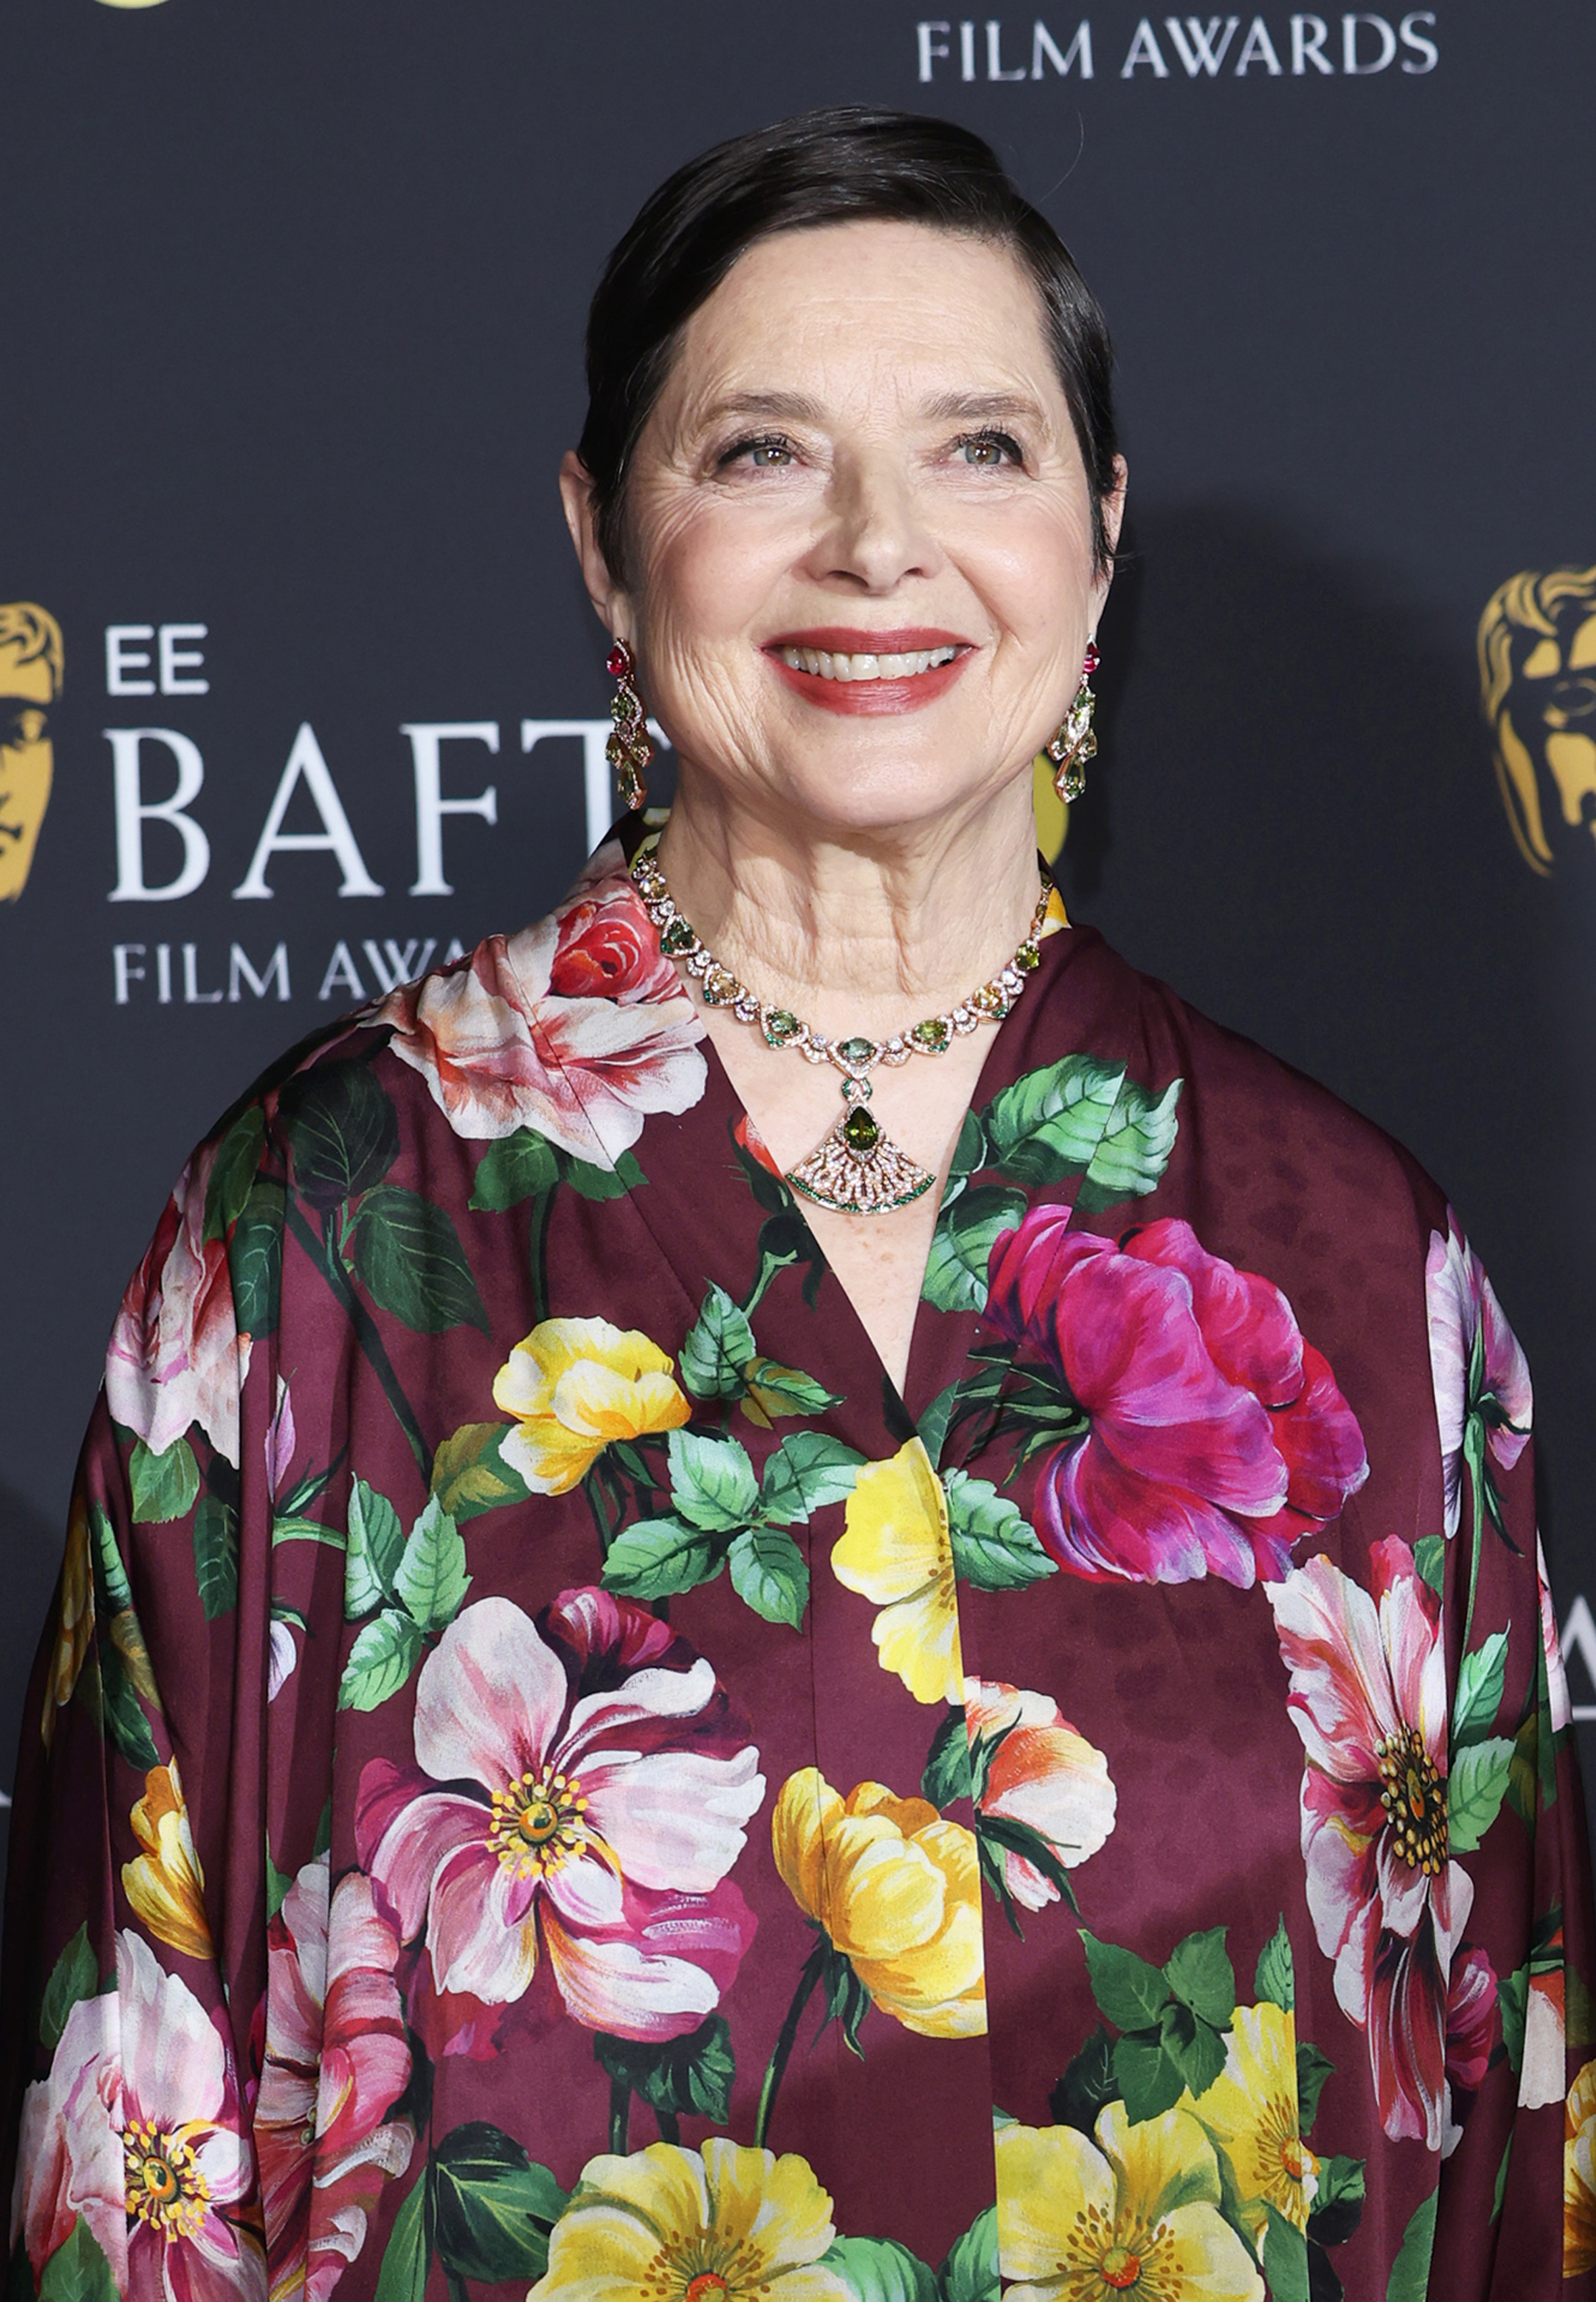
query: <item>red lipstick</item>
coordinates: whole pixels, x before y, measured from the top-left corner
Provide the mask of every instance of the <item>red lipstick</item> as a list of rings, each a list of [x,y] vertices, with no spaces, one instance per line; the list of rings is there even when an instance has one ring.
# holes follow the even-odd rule
[[[976,651],[959,634],[943,629],[920,626],[881,629],[827,626],[784,634],[766,643],[764,650],[777,676],[792,691],[821,708],[841,715],[872,716],[900,714],[925,707],[947,693]],[[917,675],[895,679],[836,680],[797,668],[782,661],[781,649],[802,649],[844,654],[905,654],[951,647],[959,651],[947,663]]]

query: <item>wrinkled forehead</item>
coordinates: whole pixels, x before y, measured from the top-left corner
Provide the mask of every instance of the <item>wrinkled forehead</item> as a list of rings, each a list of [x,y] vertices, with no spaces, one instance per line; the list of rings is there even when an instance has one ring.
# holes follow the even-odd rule
[[[833,410],[885,400],[905,416],[934,408],[952,394],[1025,396],[1067,417],[1038,288],[1014,252],[998,241],[926,224],[871,220],[777,233],[750,248],[685,323],[662,397],[668,421],[694,423],[718,404],[778,392]]]

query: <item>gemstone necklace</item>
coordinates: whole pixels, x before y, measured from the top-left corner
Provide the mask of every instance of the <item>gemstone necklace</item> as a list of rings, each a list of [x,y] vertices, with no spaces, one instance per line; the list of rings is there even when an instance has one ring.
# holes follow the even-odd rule
[[[900,1149],[867,1107],[872,1093],[869,1074],[880,1063],[895,1068],[913,1054],[937,1055],[984,1022],[1001,1022],[1016,1003],[1040,962],[1039,942],[1053,888],[1044,871],[1039,899],[1028,930],[1009,963],[953,1008],[881,1040],[861,1036],[830,1039],[802,1021],[793,1011],[761,1002],[713,956],[676,904],[650,843],[636,857],[631,873],[644,907],[659,932],[662,950],[698,982],[706,1005],[728,1008],[737,1020],[760,1028],[769,1047],[796,1049],[812,1064],[829,1063],[843,1074],[844,1114],[819,1144],[784,1180],[814,1203],[839,1212],[867,1214],[890,1211],[918,1199],[935,1183],[936,1176]]]

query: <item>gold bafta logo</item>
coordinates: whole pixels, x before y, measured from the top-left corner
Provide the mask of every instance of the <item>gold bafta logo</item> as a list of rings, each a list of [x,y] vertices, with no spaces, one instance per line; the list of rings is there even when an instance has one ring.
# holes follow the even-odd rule
[[[1526,862],[1542,877],[1551,874],[1560,856],[1576,850],[1587,859],[1596,837],[1596,567],[1522,572],[1498,588],[1483,613],[1477,634],[1483,706],[1495,738],[1497,778],[1516,841]]]
[[[62,634],[55,618],[35,603],[0,604],[0,902],[14,902],[25,887],[51,793],[54,750],[48,734],[49,710],[62,691],[63,662]]]

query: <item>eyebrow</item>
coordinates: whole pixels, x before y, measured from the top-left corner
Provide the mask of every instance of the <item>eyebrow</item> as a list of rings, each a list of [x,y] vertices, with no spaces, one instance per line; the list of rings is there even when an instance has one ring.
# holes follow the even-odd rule
[[[1047,421],[1043,408],[1027,396],[1004,392],[944,395],[928,404],[926,414],[937,420],[972,421],[1017,419],[1042,425]]]
[[[824,415],[819,403],[804,395],[778,392],[735,392],[707,407],[699,419],[702,425],[710,428],[730,416],[749,416],[777,421],[820,423]]]
[[[1046,426],[1046,411],[1034,400],[1021,393],[945,393],[925,404],[923,413],[930,421],[969,421],[1018,420]],[[751,417],[772,421],[824,423],[826,413],[819,402],[804,395],[773,391],[734,392],[704,410],[699,421],[710,428],[731,416]]]

